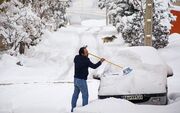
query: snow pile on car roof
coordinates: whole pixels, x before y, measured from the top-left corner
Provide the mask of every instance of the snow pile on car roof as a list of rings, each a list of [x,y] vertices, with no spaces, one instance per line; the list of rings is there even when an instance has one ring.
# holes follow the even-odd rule
[[[129,74],[125,75],[124,76],[122,70],[126,68],[121,69],[112,65],[107,65],[104,70],[104,71],[101,75],[101,80],[99,92],[99,95],[110,95],[135,94],[140,93],[138,94],[155,93],[162,93],[166,92],[166,84],[167,80],[168,68],[169,68],[166,63],[162,61],[162,60],[158,55],[157,51],[154,49],[150,47],[134,47],[130,48],[124,49],[118,51],[115,56],[119,56],[114,61],[118,62],[118,64],[123,64],[133,69]]]

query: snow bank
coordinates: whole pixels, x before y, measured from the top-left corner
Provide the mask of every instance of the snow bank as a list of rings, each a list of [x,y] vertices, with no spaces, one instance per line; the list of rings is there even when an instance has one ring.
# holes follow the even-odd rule
[[[2,83],[7,82],[28,82],[35,81],[33,82],[42,81],[52,81],[56,80],[60,76],[67,71],[72,70],[69,72],[73,74],[73,58],[76,51],[75,49],[77,45],[78,47],[78,34],[76,33],[67,33],[67,35],[63,35],[67,32],[62,30],[61,33],[53,33],[47,32],[44,36],[44,38],[39,45],[35,47],[31,47],[31,48],[26,54],[26,56],[22,55],[15,56],[6,55],[6,54],[2,56],[1,64],[1,70],[5,70],[0,74],[1,78],[0,80]],[[20,61],[23,66],[16,65],[17,61],[18,62]]]
[[[172,79],[171,77],[169,78],[168,79],[169,92],[180,92],[180,75],[179,77],[180,73],[179,69],[180,61],[180,52],[178,52],[180,49],[180,34],[174,33],[175,34],[171,34],[169,38],[169,42],[168,46],[162,49],[159,49],[158,51],[160,54],[165,60],[170,67],[171,65],[171,67],[173,70],[174,75],[173,75]]]
[[[111,98],[107,98],[109,99],[98,100],[91,103],[88,106],[82,107],[75,109],[75,113],[121,113],[153,113],[179,113],[180,109],[179,107],[180,103],[180,101],[176,102],[176,103],[165,106],[160,106],[144,105],[139,105],[133,104],[126,100]]]

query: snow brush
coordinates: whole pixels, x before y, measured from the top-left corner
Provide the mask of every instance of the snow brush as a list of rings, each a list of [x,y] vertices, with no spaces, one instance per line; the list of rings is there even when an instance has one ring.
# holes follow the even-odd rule
[[[128,67],[124,69],[122,68],[125,68],[117,64],[111,62],[105,59],[105,61],[109,63],[122,69],[123,69],[123,75],[126,75],[130,73],[133,69],[132,69],[129,67]],[[99,59],[100,59],[102,58],[91,53],[88,54]]]

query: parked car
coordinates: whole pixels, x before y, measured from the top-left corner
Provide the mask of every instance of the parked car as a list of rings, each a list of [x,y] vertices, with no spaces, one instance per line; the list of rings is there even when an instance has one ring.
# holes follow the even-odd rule
[[[127,67],[128,65],[132,70],[133,71],[126,75],[123,75],[123,69],[115,69],[111,68],[114,66],[108,66],[100,76],[94,76],[94,78],[96,78],[100,79],[100,84],[98,94],[99,99],[102,99],[110,97],[120,98],[128,100],[134,103],[146,104],[163,105],[167,104],[168,103],[167,92],[168,94],[167,77],[173,76],[173,72],[170,66],[167,65],[160,56],[157,50],[152,47],[143,46],[140,46],[136,47],[130,47],[119,49],[116,54],[120,58],[117,60],[123,60]]]

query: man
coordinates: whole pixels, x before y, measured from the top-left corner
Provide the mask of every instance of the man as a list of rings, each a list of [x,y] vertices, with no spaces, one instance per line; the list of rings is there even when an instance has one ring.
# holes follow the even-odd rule
[[[87,51],[86,47],[81,47],[79,50],[79,55],[76,55],[74,59],[75,68],[74,81],[74,92],[72,97],[71,104],[72,107],[71,112],[73,112],[73,110],[76,106],[77,101],[80,91],[82,94],[82,105],[84,106],[88,104],[88,95],[89,97],[88,91],[87,82],[86,82],[88,74],[89,74],[88,69],[89,67],[95,69],[100,66],[105,59],[103,58],[99,59],[101,60],[95,64],[92,63],[88,57],[88,49]]]

